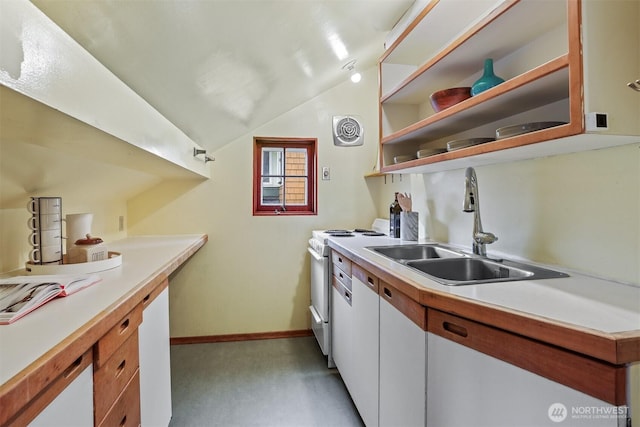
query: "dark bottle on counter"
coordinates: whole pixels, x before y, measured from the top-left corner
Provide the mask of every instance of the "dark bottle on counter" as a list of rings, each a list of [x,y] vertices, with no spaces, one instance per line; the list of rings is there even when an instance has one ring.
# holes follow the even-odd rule
[[[398,238],[400,237],[400,213],[402,210],[398,201],[398,192],[395,193],[395,198],[394,202],[390,206],[390,230],[389,237]]]

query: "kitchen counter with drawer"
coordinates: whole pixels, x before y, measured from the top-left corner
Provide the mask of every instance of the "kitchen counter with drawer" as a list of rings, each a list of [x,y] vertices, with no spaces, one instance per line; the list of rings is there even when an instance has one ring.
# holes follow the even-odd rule
[[[554,390],[555,399],[574,399],[582,405],[595,405],[602,410],[617,411],[623,418],[640,409],[640,362],[640,287],[593,277],[558,267],[549,267],[567,273],[569,277],[550,279],[511,281],[453,286],[443,285],[413,269],[369,249],[374,246],[416,244],[386,237],[356,236],[346,238],[330,237],[329,242],[333,258],[351,266],[351,271],[364,270],[369,283],[379,283],[380,313],[382,317],[383,300],[404,299],[392,305],[408,325],[416,324],[426,335],[426,340],[421,339],[430,362],[426,365],[448,378],[438,383],[436,377],[417,388],[417,394],[432,399],[430,412],[426,401],[396,411],[395,391],[389,389],[389,378],[407,373],[402,372],[380,377],[380,414],[390,415],[415,410],[419,413],[424,410],[430,420],[441,424],[445,410],[441,411],[437,397],[441,395],[454,400],[468,385],[464,373],[474,372],[474,390],[482,383],[483,387],[498,383],[503,386],[497,394],[484,396],[484,402],[493,404],[488,411],[475,414],[488,425],[493,425],[495,412],[504,398],[513,406],[512,423],[526,408],[528,416],[539,416],[541,407],[549,408],[544,390]],[[507,372],[517,372],[528,385],[523,390],[535,383],[541,399],[533,403],[528,395],[506,379]],[[409,366],[386,357],[383,365],[383,350],[388,357],[388,333],[383,347],[380,331],[380,371],[395,366]],[[491,374],[481,377],[485,364],[496,369]],[[411,368],[415,375],[423,364],[419,363]],[[436,390],[435,394],[426,393],[425,387]],[[467,249],[450,246],[454,249],[468,253]],[[402,354],[398,351],[392,351],[392,356]]]
[[[568,273],[571,277],[554,279],[517,281],[458,286],[443,285],[412,269],[368,249],[366,247],[414,243],[386,237],[356,236],[347,238],[334,237],[329,240],[330,247],[345,255],[421,304],[564,348],[614,364],[621,364],[640,361],[640,287],[592,277],[555,266],[550,268]]]
[[[98,283],[66,298],[55,299],[12,324],[0,326],[0,425],[14,422],[18,419],[29,420],[38,413],[42,405],[33,405],[41,396],[51,394],[48,389],[55,388],[56,381],[62,377],[85,355],[85,359],[93,356],[94,372],[94,382],[99,386],[102,376],[111,369],[118,369],[125,359],[129,360],[127,368],[132,370],[125,377],[132,385],[123,384],[118,390],[114,390],[108,400],[115,400],[119,393],[135,392],[137,388],[137,353],[134,358],[128,354],[137,352],[137,326],[142,320],[142,309],[148,301],[166,286],[169,276],[208,241],[207,235],[178,235],[174,236],[143,236],[131,237],[108,244],[109,250],[120,252],[123,258],[122,266],[97,273],[102,280]],[[108,338],[115,328],[131,328],[129,340],[115,340]],[[107,408],[98,408],[101,412],[100,416],[108,417]],[[123,353],[122,361],[113,359],[119,352]],[[117,363],[114,368],[109,367],[109,363]],[[105,345],[114,347],[104,350]]]

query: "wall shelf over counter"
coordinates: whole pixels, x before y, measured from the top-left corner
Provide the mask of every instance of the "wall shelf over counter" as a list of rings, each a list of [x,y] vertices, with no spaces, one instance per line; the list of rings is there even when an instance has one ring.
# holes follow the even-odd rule
[[[640,8],[637,2],[611,1],[606,7],[594,1],[566,0],[541,3],[535,0],[474,1],[432,0],[382,56],[379,63],[380,85],[380,171],[384,173],[415,172],[450,169],[515,159],[531,158],[638,142],[640,133],[640,100],[625,85],[640,74],[640,52],[634,44],[640,37],[636,21]],[[422,148],[445,148],[448,141],[467,138],[494,137],[498,128],[540,121],[559,121],[566,125],[396,164],[396,156],[414,155]],[[440,112],[434,112],[429,102],[429,94],[448,87],[471,86],[481,76],[483,60],[487,58],[494,59],[495,71],[505,82]],[[590,112],[606,113],[609,119],[607,129],[587,127],[585,117]],[[515,154],[503,154],[499,152],[527,146]],[[561,139],[558,143],[541,143]],[[616,44],[615,53],[609,46]],[[469,9],[460,5],[468,3]]]
[[[14,101],[19,102],[22,114],[3,112],[3,138],[7,138],[4,125],[17,128],[9,131],[13,136],[31,133],[31,142],[38,144],[38,139],[50,139],[42,144],[56,144],[48,136],[50,126],[66,129],[67,137],[59,140],[57,144],[63,151],[68,139],[74,140],[80,150],[81,141],[89,132],[77,137],[67,132],[82,128],[76,125],[68,126],[72,118],[104,133],[100,144],[87,149],[94,158],[112,157],[112,151],[121,149],[117,146],[124,143],[145,155],[137,157],[137,169],[155,170],[156,159],[160,159],[167,169],[180,169],[193,178],[209,178],[210,172],[204,160],[193,156],[193,148],[202,148],[192,140],[107,69],[30,2],[25,0],[3,2],[0,18],[0,36],[3,41],[3,56],[0,65],[0,81],[3,110],[14,110]],[[34,106],[26,106],[25,99],[12,95],[11,90],[30,100]],[[39,120],[42,112],[54,121]],[[122,156],[123,166],[128,167],[127,156]],[[185,175],[180,172],[166,172],[175,175]],[[60,125],[56,124],[59,119],[66,123]],[[149,168],[144,167],[147,162],[153,165]],[[35,128],[27,131],[23,128]]]

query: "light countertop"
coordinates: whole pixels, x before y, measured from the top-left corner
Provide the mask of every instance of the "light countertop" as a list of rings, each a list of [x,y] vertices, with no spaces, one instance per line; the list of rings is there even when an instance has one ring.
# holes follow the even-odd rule
[[[168,276],[208,241],[206,235],[178,235],[176,236],[139,236],[108,243],[109,250],[122,253],[122,265],[113,269],[97,273],[102,280],[94,285],[68,297],[55,299],[11,324],[0,326],[0,384],[4,384],[12,378],[29,367],[66,338],[77,332],[149,282],[160,275]]]
[[[414,270],[370,250],[366,246],[378,246],[417,243],[384,237],[357,236],[348,238],[330,237],[330,246],[379,275],[384,280],[396,279],[410,286],[406,288],[413,298],[426,305],[435,298],[455,300],[487,307],[519,316],[523,319],[533,319],[540,325],[549,324],[579,331],[599,338],[611,340],[622,339],[635,341],[633,353],[637,353],[640,346],[640,287],[592,277],[555,266],[542,266],[567,273],[571,276],[564,278],[487,283],[474,285],[452,286],[443,285]],[[434,243],[426,240],[419,243]],[[469,249],[461,248],[469,254]]]

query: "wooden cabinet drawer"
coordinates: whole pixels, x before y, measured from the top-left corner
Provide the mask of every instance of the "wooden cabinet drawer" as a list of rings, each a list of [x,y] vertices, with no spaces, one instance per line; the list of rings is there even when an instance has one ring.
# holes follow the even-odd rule
[[[332,253],[332,261],[334,269],[334,275],[337,271],[336,267],[343,272],[348,276],[351,276],[352,272],[352,262],[348,258],[332,249],[331,255]]]
[[[428,309],[428,331],[447,339],[509,363],[617,406],[626,404],[626,381],[624,365],[613,365],[590,358],[556,347],[467,319],[432,309]]]
[[[384,281],[380,281],[379,288],[379,295],[423,330],[427,331],[427,313],[426,308]]]
[[[104,418],[100,423],[95,424],[100,427],[110,427],[114,426],[125,427],[136,427],[141,424],[140,399],[140,391],[139,372],[137,369],[135,373],[128,383],[125,388]]]
[[[142,304],[138,304],[134,309],[125,316],[98,341],[94,347],[94,362],[98,370],[124,342],[135,332],[142,321],[142,314],[143,308]]]
[[[99,368],[94,371],[95,419],[98,422],[102,420],[123,390],[127,385],[134,374],[138,371],[139,365],[138,331],[134,329],[134,332],[124,344],[118,348],[108,360]],[[139,396],[135,398],[139,400]]]
[[[374,275],[356,264],[352,264],[352,277],[355,277],[366,285],[366,286],[377,294],[379,293],[379,279]]]

